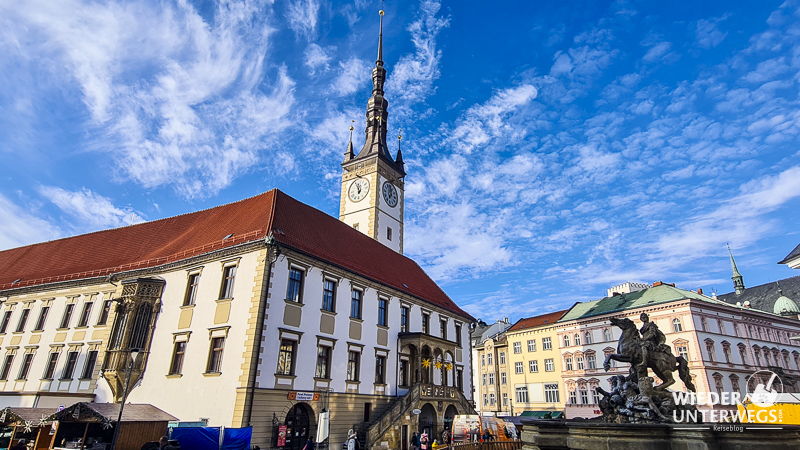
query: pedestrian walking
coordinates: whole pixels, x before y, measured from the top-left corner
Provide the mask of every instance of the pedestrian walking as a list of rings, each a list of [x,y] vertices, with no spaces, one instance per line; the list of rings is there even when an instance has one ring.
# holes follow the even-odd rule
[[[420,448],[420,439],[419,434],[416,430],[412,435],[411,442],[411,449],[414,450],[419,450]]]
[[[348,430],[348,438],[346,444],[346,450],[358,450],[359,448],[357,440],[357,436],[354,432],[353,429],[349,429],[351,430]]]
[[[303,446],[303,450],[315,450],[315,444],[313,440],[309,437],[304,447]]]

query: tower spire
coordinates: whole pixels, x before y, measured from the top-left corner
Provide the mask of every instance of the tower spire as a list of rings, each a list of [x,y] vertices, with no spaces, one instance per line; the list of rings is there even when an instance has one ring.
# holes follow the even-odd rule
[[[745,286],[743,282],[743,277],[739,272],[730,248],[729,244],[726,244],[729,252],[731,262],[732,270],[732,279],[734,284],[735,292],[738,295],[742,294],[745,290]]]
[[[385,13],[381,8],[379,12],[380,20],[377,59],[372,71],[373,90],[367,106],[366,115],[365,142],[363,147],[353,159],[367,158],[376,155],[404,175],[403,167],[398,167],[387,146],[388,102],[385,98],[384,86],[386,79],[386,73],[383,60],[383,20]]]

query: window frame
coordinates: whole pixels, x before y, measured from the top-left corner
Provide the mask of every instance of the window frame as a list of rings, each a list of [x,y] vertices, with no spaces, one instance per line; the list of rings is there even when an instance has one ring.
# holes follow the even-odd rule
[[[547,372],[551,372],[555,371],[554,359],[550,358],[549,359],[545,359],[545,371]]]
[[[210,340],[208,357],[205,374],[221,374],[222,365],[224,354],[225,342],[226,338],[223,336],[218,336],[214,337],[212,336]],[[215,345],[218,341],[222,345]]]
[[[542,344],[543,350],[550,350],[552,349],[552,345],[551,338],[549,337],[544,337],[546,338],[542,338]]]
[[[73,303],[68,303],[65,307],[64,313],[63,313],[61,322],[60,323],[59,329],[66,329],[70,328],[71,319],[75,304]]]
[[[321,310],[329,312],[336,312],[336,301],[337,281],[333,279],[325,277],[327,278],[323,278],[323,290]]]
[[[388,317],[389,299],[384,297],[378,296],[378,319],[377,326],[388,327]]]
[[[303,304],[303,295],[305,275],[305,270],[295,266],[290,266],[289,271],[287,284],[286,301],[301,304]]]
[[[223,265],[222,272],[222,277],[220,286],[219,297],[220,300],[229,299],[233,299],[233,292],[235,284],[235,280],[238,269],[238,262],[233,264],[229,264]]]
[[[172,356],[168,373],[168,375],[182,375],[182,369],[185,358],[186,347],[188,342],[184,340],[174,342]]]
[[[361,356],[361,352],[349,348],[348,353],[346,380],[348,382],[360,382]]]
[[[514,354],[518,354],[522,353],[522,351],[521,342],[514,342],[513,345],[512,344]]]
[[[40,307],[40,313],[33,331],[43,331],[45,326],[47,317],[49,313],[50,307],[49,305]]]
[[[17,380],[27,380],[33,360],[35,353],[33,352],[26,352],[23,356],[22,363],[19,370]]]
[[[61,349],[59,348],[57,349],[53,349],[49,354],[48,359],[42,379],[45,380],[53,380],[57,366],[58,362],[60,358]]]
[[[107,325],[111,310],[114,299],[107,299],[103,301],[103,308],[97,321],[96,326],[103,326]]]
[[[84,367],[80,379],[93,379],[94,368],[95,369],[99,353],[99,350],[90,350],[87,352],[87,356],[84,362]]]
[[[16,329],[16,333],[24,332],[24,329],[27,323],[27,321],[30,315],[31,307],[29,306],[23,309],[18,322]]]
[[[74,376],[74,373],[80,353],[80,351],[70,349],[67,353],[67,360],[65,364],[64,369],[62,372],[61,380],[72,380]]]
[[[387,356],[379,354],[375,356],[375,380],[374,384],[379,385],[386,385],[386,368]]]
[[[350,318],[353,319],[362,320],[363,315],[363,311],[364,291],[360,289],[352,288],[351,291],[351,297]]]
[[[278,354],[276,371],[276,375],[283,376],[294,376],[296,367],[297,345],[297,341],[290,339],[283,338],[280,342],[278,350]]]
[[[83,308],[80,315],[77,327],[88,327],[90,317],[93,306],[93,300],[88,302],[84,302]]]
[[[187,279],[187,286],[182,306],[192,306],[196,304],[196,299],[197,293],[199,289],[199,279],[201,275],[201,272],[195,272],[193,273],[189,273]]]
[[[528,352],[536,352],[536,341],[535,339],[531,339],[527,341]]]
[[[328,345],[317,344],[317,356],[315,366],[315,379],[324,379],[331,380],[331,363],[332,347]]]
[[[8,326],[10,322],[11,317],[13,313],[13,310],[9,309],[4,312],[4,314],[2,320],[2,322],[0,322],[0,334],[5,334],[7,331]]]
[[[410,307],[405,305],[401,305],[400,310],[401,308],[400,331],[403,332],[408,332],[409,330]]]

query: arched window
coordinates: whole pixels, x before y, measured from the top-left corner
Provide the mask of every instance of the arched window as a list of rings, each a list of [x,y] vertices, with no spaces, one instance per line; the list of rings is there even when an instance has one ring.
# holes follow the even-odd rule
[[[604,329],[603,332],[605,341],[609,341],[613,340],[611,331],[608,329]]]
[[[675,318],[672,322],[674,332],[679,333],[677,332],[682,332],[682,326],[681,322],[679,318]]]
[[[714,378],[715,382],[715,388],[718,394],[718,395],[722,396],[723,390],[723,388],[722,375],[718,373],[715,373],[711,376]]]
[[[588,331],[584,333],[584,341],[585,345],[592,344],[592,337],[591,332]]]
[[[577,345],[581,345],[580,335],[576,333],[574,336],[574,344]]]
[[[753,346],[754,362],[756,366],[762,366],[762,364],[760,354],[760,348],[757,346]]]
[[[732,391],[736,393],[741,393],[740,389],[739,378],[737,375],[733,374],[729,376],[731,383],[732,387]]]
[[[708,339],[705,342],[707,352],[708,360],[711,361],[715,361],[714,343],[712,340]]]
[[[749,364],[749,361],[747,357],[747,353],[745,345],[740,343],[738,346],[740,356],[742,365],[743,364]]]
[[[570,345],[570,340],[568,335],[564,335],[563,338],[563,342],[565,347],[571,346]]]

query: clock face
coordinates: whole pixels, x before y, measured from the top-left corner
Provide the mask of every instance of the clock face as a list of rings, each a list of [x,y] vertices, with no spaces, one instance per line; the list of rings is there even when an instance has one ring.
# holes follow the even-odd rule
[[[398,195],[396,189],[392,184],[388,182],[384,182],[382,190],[383,195],[384,199],[389,206],[394,208],[397,204],[398,200]]]
[[[369,191],[369,183],[366,179],[362,178],[358,178],[350,185],[349,192],[349,196],[352,201],[357,202],[361,200],[366,197]]]

